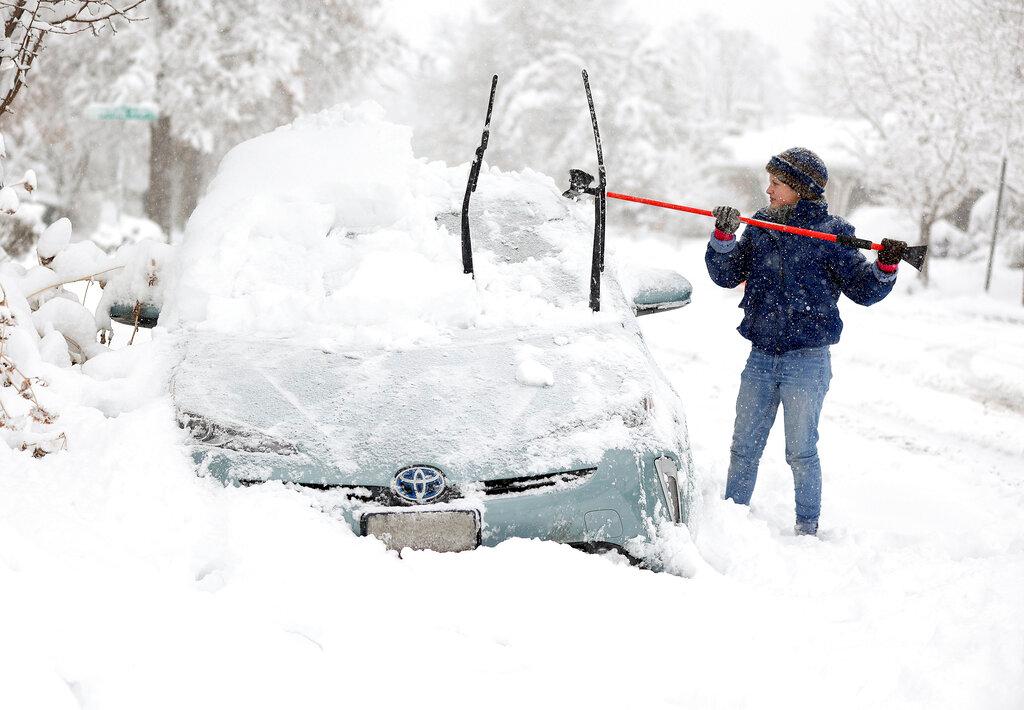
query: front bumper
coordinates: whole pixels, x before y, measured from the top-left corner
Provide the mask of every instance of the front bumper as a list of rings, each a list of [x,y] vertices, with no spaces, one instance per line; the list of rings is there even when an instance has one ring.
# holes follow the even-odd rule
[[[214,466],[206,456],[196,456],[198,464],[205,458],[208,472],[228,484],[245,485],[277,480],[309,493],[317,504],[342,518],[357,535],[366,534],[366,516],[383,513],[473,510],[480,520],[480,544],[493,546],[511,538],[528,538],[567,543],[587,548],[620,547],[637,537],[649,541],[659,521],[687,522],[689,511],[690,474],[685,459],[675,452],[660,450],[637,451],[616,449],[607,451],[597,464],[540,476],[520,476],[466,484],[452,483],[452,494],[437,502],[419,505],[400,503],[381,486],[341,485],[303,483],[290,476],[275,475],[257,480],[242,478],[221,458]],[[677,471],[670,485],[677,487],[673,495],[658,467]]]
[[[560,484],[518,492],[511,486],[467,487],[460,496],[434,505],[360,506],[342,506],[342,514],[357,535],[364,531],[363,516],[383,511],[404,512],[415,510],[479,510],[481,525],[481,544],[494,546],[510,538],[530,538],[574,544],[603,543],[619,546],[636,537],[649,538],[658,520],[672,520],[673,501],[667,497],[655,464],[658,458],[670,458],[679,470],[680,489],[678,493],[684,522],[688,511],[684,472],[679,457],[672,452],[652,451],[641,453],[623,450],[614,450],[606,453],[596,466],[580,469],[587,474],[573,476]]]

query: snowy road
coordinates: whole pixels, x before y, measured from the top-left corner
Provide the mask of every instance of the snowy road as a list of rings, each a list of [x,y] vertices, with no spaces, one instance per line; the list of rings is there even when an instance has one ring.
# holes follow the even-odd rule
[[[833,349],[833,380],[824,411],[820,447],[824,468],[821,542],[792,538],[793,490],[779,426],[768,443],[751,514],[717,499],[724,487],[734,397],[747,347],[732,329],[738,321],[737,294],[713,287],[701,268],[699,249],[685,248],[679,265],[695,282],[694,308],[644,323],[646,337],[686,402],[696,460],[706,476],[705,518],[695,540],[704,559],[744,596],[757,597],[769,610],[736,609],[749,621],[760,664],[771,664],[794,687],[837,673],[836,697],[855,705],[926,707],[1014,707],[1024,701],[1024,641],[1021,636],[1024,601],[1024,312],[1009,299],[1018,285],[1004,272],[1005,304],[978,295],[959,297],[954,291],[980,282],[983,266],[935,265],[933,290],[907,297],[916,280],[905,266],[901,285],[889,299],[868,310],[844,303],[845,339]],[[757,631],[768,618],[789,630],[777,639]]]
[[[747,346],[736,333],[738,294],[713,287],[704,274],[701,243],[674,249],[650,241],[629,249],[636,260],[678,268],[695,283],[691,307],[642,320],[647,340],[686,404],[696,463],[703,477],[702,510],[693,541],[678,539],[678,564],[694,571],[690,579],[648,572],[551,544],[520,540],[462,555],[411,553],[400,561],[372,540],[357,538],[280,485],[228,490],[194,476],[161,388],[166,365],[145,345],[93,369],[94,390],[67,376],[79,404],[65,408],[64,422],[76,433],[71,451],[36,462],[4,451],[0,470],[0,708],[250,708],[425,707],[762,708],[816,706],[839,708],[1019,708],[1024,700],[1024,315],[1016,296],[1020,274],[1005,272],[1000,296],[957,295],[963,278],[980,278],[981,267],[936,264],[934,290],[908,295],[908,273],[891,298],[867,311],[845,302],[846,333],[833,352],[834,377],[822,424],[824,495],[821,540],[792,536],[792,484],[778,431],[769,442],[751,511],[722,501],[735,391]]]

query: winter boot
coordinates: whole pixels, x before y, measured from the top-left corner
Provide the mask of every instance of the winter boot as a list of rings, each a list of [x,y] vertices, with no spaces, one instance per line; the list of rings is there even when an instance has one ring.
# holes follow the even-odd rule
[[[802,520],[798,518],[795,525],[794,530],[796,535],[807,535],[816,536],[818,527],[818,520]]]

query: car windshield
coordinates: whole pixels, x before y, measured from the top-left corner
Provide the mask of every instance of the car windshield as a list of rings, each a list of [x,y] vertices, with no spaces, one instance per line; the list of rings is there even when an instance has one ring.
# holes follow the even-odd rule
[[[490,167],[482,171],[471,208],[475,278],[462,273],[459,215],[468,166],[454,168],[413,158],[407,129],[389,124],[366,107],[340,109],[297,121],[291,126],[241,144],[226,155],[211,186],[187,225],[177,272],[168,289],[161,321],[172,327],[239,335],[297,339],[334,348],[406,348],[445,343],[467,330],[494,331],[534,327],[538,322],[553,330],[571,330],[621,320],[627,310],[612,277],[607,278],[610,297],[598,315],[587,308],[593,216],[589,206],[566,201],[550,178],[531,171],[505,172]]]

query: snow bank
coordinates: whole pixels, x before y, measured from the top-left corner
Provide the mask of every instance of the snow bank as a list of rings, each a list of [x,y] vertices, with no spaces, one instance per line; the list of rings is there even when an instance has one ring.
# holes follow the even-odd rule
[[[451,168],[413,158],[409,129],[385,122],[375,104],[330,109],[243,143],[228,153],[209,189],[189,221],[160,322],[169,326],[375,347],[438,340],[459,329],[524,324],[543,316],[548,324],[585,317],[590,223],[587,212],[563,199],[552,180],[529,171],[519,174],[484,169],[473,204],[475,280],[463,273],[458,219],[468,167]],[[553,273],[560,283],[547,283],[537,272]],[[507,214],[513,194],[518,214]],[[557,229],[547,223],[561,219]]]

